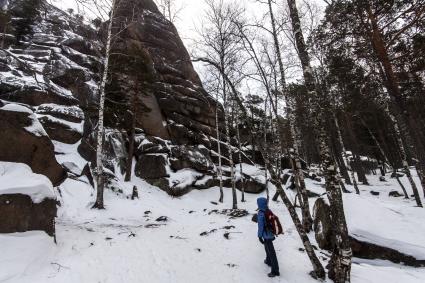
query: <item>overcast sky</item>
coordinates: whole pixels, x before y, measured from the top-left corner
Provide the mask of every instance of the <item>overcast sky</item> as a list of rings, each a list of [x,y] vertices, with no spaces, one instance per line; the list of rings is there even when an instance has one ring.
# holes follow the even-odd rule
[[[180,34],[180,35],[187,45],[189,45],[191,40],[196,36],[195,27],[199,25],[202,20],[203,11],[205,10],[205,4],[204,0],[174,0],[176,3],[176,7],[183,7],[175,24]],[[255,16],[260,16],[267,7],[263,4],[259,4],[254,0],[231,0],[234,1],[238,1],[247,8],[248,14]],[[76,5],[74,0],[49,0],[54,4],[62,9],[72,8],[76,11]],[[314,2],[319,5],[323,5],[323,0],[303,0],[298,2],[307,1]],[[281,2],[283,3],[287,1],[282,0],[278,0],[277,3]]]

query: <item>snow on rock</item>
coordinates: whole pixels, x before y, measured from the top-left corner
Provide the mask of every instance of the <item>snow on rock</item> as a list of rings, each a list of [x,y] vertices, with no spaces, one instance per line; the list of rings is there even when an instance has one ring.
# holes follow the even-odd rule
[[[46,114],[50,115],[67,120],[71,122],[77,123],[82,121],[83,119],[84,121],[84,114],[82,110],[78,107],[76,106],[66,106],[54,104],[50,103],[52,104],[43,104],[37,107],[36,113],[39,114]]]
[[[0,110],[18,112],[29,113],[28,118],[32,120],[32,124],[26,127],[25,126],[25,130],[39,137],[44,136],[48,136],[46,132],[34,113],[31,109],[22,105],[17,104],[9,103],[0,108]]]
[[[188,187],[195,183],[199,178],[203,176],[202,174],[192,169],[183,169],[176,172],[169,172],[170,178],[169,176],[169,180],[171,188],[178,188],[180,189]]]
[[[393,185],[385,186],[374,185],[373,191],[381,191],[381,195],[386,195],[380,198],[372,198],[368,196],[369,192],[363,192],[360,196],[353,194],[344,194],[344,203],[347,214],[347,221],[350,233],[357,239],[383,246],[392,248],[421,260],[425,260],[425,221],[425,211],[409,204],[409,202],[399,198],[391,199],[387,196],[391,188],[397,188],[396,181],[391,178]]]
[[[20,163],[2,162],[0,160],[0,195],[13,194],[21,194],[30,196],[34,204],[35,203],[41,203],[45,199],[56,199],[52,184],[48,178],[43,175],[38,174],[34,174],[29,166]]]
[[[412,256],[419,260],[425,260],[425,224],[423,220],[425,217],[425,210],[414,206],[413,200],[407,200],[400,198],[392,198],[388,196],[389,192],[395,190],[399,190],[399,186],[395,179],[389,179],[387,183],[379,182],[379,176],[368,176],[371,186],[360,185],[360,195],[354,194],[343,194],[344,205],[349,233],[353,238],[380,246],[391,248],[404,254]],[[306,178],[307,188],[320,194],[326,191],[321,185],[325,182],[317,182]],[[372,196],[369,191],[374,191],[379,192],[379,197]],[[408,183],[407,177],[402,177],[401,181],[406,184]],[[354,191],[353,186],[346,185],[348,190]],[[418,176],[414,176],[418,182]],[[327,201],[326,196],[323,200]],[[314,201],[309,203],[313,205]]]

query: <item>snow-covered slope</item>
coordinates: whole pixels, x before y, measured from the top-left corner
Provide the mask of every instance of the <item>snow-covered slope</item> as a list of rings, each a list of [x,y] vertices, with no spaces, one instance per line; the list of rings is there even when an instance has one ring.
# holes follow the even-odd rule
[[[105,211],[91,210],[90,203],[93,199],[93,189],[82,181],[68,179],[60,188],[61,202],[57,224],[57,245],[43,233],[33,232],[18,234],[0,235],[0,282],[63,283],[74,282],[269,282],[301,283],[318,282],[308,276],[311,267],[306,255],[302,250],[302,244],[282,202],[271,203],[271,207],[284,223],[285,235],[275,241],[281,272],[281,278],[267,279],[268,269],[263,263],[264,251],[256,236],[256,224],[251,221],[251,215],[235,219],[217,212],[231,207],[231,190],[225,190],[225,204],[214,204],[218,197],[218,188],[202,191],[194,191],[182,198],[172,198],[165,193],[137,178],[132,183],[122,184],[123,193],[107,192],[105,201],[108,207]],[[423,223],[425,212],[421,209],[413,207],[413,202],[397,198],[386,198],[388,191],[398,188],[391,182],[384,186],[372,178],[372,186],[361,186],[362,195],[349,194],[344,197],[350,232],[362,234],[366,230],[377,241],[381,238],[399,241],[396,247],[418,245],[418,251],[425,249],[425,227]],[[357,283],[414,283],[425,282],[425,269],[417,269],[384,261],[354,259],[352,271],[352,282]],[[240,203],[239,207],[255,214],[257,195],[247,195],[247,203]],[[133,185],[138,185],[140,200],[129,199]],[[316,191],[323,191],[319,183],[308,180],[307,186]],[[325,266],[328,256],[326,251],[317,251]],[[381,192],[381,197],[373,196],[368,192],[372,189]],[[159,221],[161,216],[166,216],[168,221]],[[309,237],[315,242],[312,233]]]

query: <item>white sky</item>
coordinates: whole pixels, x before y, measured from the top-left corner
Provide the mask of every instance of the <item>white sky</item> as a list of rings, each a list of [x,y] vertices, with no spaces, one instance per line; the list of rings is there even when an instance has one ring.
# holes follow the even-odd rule
[[[190,45],[191,39],[197,36],[196,35],[195,27],[199,25],[202,20],[202,16],[205,8],[205,4],[204,0],[175,0],[176,4],[176,7],[184,7],[181,11],[179,17],[175,23],[181,37],[187,46]],[[267,5],[255,3],[257,0],[231,0],[234,1],[238,1],[244,5],[247,8],[248,14],[259,17],[267,9]],[[73,8],[76,10],[76,5],[74,0],[50,0],[50,2],[62,9]],[[313,2],[320,6],[324,4],[323,0],[299,0],[300,3],[304,1]],[[277,0],[278,5],[286,2],[285,0]]]

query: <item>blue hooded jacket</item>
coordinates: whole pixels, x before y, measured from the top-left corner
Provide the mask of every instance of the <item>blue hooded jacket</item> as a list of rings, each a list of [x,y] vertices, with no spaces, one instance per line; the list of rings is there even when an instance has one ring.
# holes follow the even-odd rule
[[[259,208],[257,222],[258,220],[258,237],[262,238],[265,240],[274,240],[275,238],[272,232],[267,230],[266,229],[266,223],[265,212],[268,208],[267,203],[267,199],[263,197],[261,197],[257,199],[257,203],[258,207]]]

